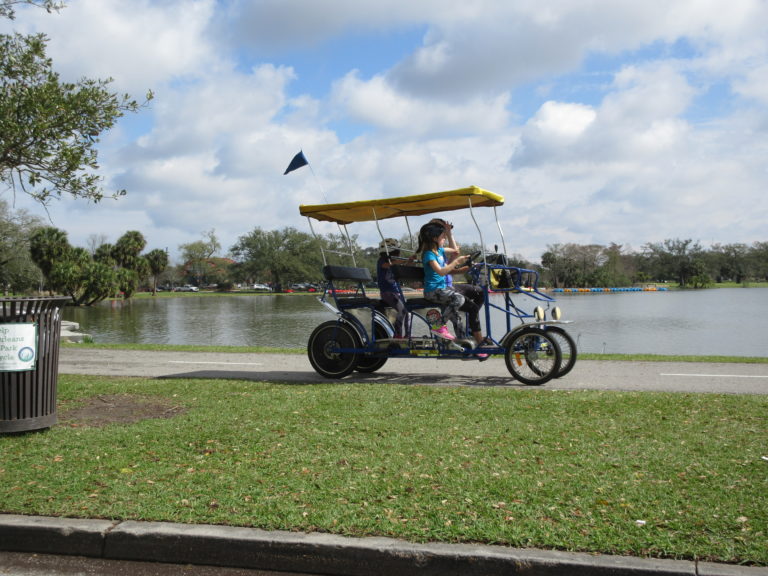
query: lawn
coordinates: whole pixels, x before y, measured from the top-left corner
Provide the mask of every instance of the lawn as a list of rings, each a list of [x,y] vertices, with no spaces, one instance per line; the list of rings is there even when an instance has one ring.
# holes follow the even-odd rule
[[[752,396],[376,385],[347,382],[307,386],[224,380],[153,380],[61,375],[59,379],[59,424],[48,431],[0,437],[0,512],[8,513],[252,526],[270,530],[321,531],[353,536],[380,535],[416,541],[473,542],[600,553],[768,565],[768,461],[768,397]],[[81,411],[86,406],[112,406],[122,398],[144,419],[106,423],[90,418],[99,410]]]

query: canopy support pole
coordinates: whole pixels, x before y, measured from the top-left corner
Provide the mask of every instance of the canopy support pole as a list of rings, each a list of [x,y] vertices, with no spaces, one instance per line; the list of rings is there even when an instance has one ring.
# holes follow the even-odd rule
[[[318,241],[318,245],[319,245],[323,261],[323,265],[326,266],[328,265],[324,249],[323,248],[322,242],[317,234],[314,229],[312,223],[312,219],[308,216],[307,218],[310,228],[312,234],[316,241]]]
[[[495,220],[502,242],[503,253],[506,257],[508,254],[506,247],[504,235],[501,225],[498,218],[496,205],[493,207]]]

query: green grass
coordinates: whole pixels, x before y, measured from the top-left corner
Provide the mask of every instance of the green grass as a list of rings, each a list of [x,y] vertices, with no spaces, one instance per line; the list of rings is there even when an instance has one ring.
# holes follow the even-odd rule
[[[764,288],[768,287],[768,282],[762,281],[752,281],[748,282],[744,282],[740,283],[734,282],[729,282],[715,283],[714,286],[716,288]]]
[[[162,400],[187,411],[175,417],[93,429],[73,422],[37,433],[0,436],[0,511],[7,513],[218,524],[353,535],[381,535],[417,541],[474,542],[601,553],[768,565],[768,462],[767,396],[755,396],[427,387],[346,382],[308,386],[224,380],[153,380],[61,375],[59,379],[60,415],[92,396],[124,393]]]

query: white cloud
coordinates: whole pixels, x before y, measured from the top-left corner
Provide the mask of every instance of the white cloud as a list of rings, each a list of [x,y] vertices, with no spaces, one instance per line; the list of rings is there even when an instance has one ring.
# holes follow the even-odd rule
[[[578,104],[548,101],[544,103],[535,116],[528,124],[539,133],[565,144],[571,143],[583,135],[596,118],[596,113],[591,107]]]
[[[734,90],[746,98],[752,99],[761,104],[768,104],[768,65],[762,65],[758,67],[750,70],[740,79],[734,82]]]
[[[114,78],[116,89],[142,96],[146,91],[179,78],[183,78],[217,66],[220,56],[206,37],[205,30],[216,5],[215,0],[170,0],[160,3],[149,0],[138,0],[129,3],[119,0],[79,0],[69,3],[58,13],[50,14],[35,8],[27,8],[20,12],[17,21],[23,31],[44,31],[50,38],[50,53],[56,54],[55,67],[67,78],[74,80],[84,77]]]
[[[508,95],[504,93],[490,98],[478,96],[461,103],[451,103],[415,98],[399,92],[390,85],[384,77],[378,76],[367,82],[361,81],[356,72],[352,72],[334,86],[333,101],[343,114],[348,115],[356,121],[387,131],[409,136],[462,134],[495,132],[507,124],[509,116],[507,111]]]
[[[508,226],[508,248],[535,260],[549,243],[562,242],[639,244],[677,236],[725,243],[765,240],[768,128],[768,71],[767,4],[759,0],[733,0],[725,11],[718,0],[583,1],[483,0],[462,3],[358,0],[168,1],[76,0],[59,15],[24,8],[14,26],[22,31],[41,29],[51,35],[50,54],[65,77],[115,77],[115,88],[140,97],[147,88],[157,92],[150,109],[125,119],[103,139],[100,156],[108,190],[127,187],[128,197],[95,205],[65,201],[51,207],[54,224],[70,230],[70,239],[83,245],[91,234],[107,234],[113,241],[126,230],[141,229],[152,247],[175,249],[214,227],[225,249],[253,228],[307,227],[298,214],[298,204],[418,193],[475,184],[507,196],[501,214]],[[367,64],[380,39],[416,29],[422,44],[395,48],[372,73]],[[288,161],[302,147],[314,167],[283,176]],[[310,59],[317,48],[337,53],[345,68]]]

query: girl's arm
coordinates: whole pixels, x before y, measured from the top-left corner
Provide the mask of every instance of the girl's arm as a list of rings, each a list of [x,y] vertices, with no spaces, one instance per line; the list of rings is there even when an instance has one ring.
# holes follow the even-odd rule
[[[452,226],[448,226],[446,229],[446,236],[447,244],[444,248],[446,258],[449,263],[453,261],[460,252],[460,248],[452,232]],[[463,273],[468,271],[470,267],[464,266],[458,266],[452,272]]]
[[[436,259],[429,259],[429,265],[434,272],[442,276],[445,276],[456,272],[458,268],[462,266],[464,262],[468,259],[467,255],[458,257],[441,268]]]
[[[460,250],[460,248],[452,233],[452,227],[450,224],[446,229],[446,244],[443,248],[447,259],[450,260],[458,254]]]

